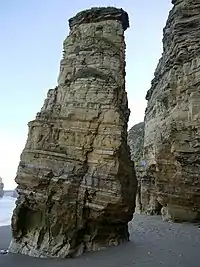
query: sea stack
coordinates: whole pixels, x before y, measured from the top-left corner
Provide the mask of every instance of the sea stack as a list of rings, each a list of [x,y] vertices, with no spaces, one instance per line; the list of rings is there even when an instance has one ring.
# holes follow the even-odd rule
[[[148,92],[146,98],[148,101],[145,118],[144,154],[146,158],[147,166],[147,174],[152,175],[151,191],[153,202],[147,204],[156,206],[156,201],[160,203],[164,220],[185,221],[191,221],[199,219],[200,211],[200,104],[200,36],[199,32],[200,28],[200,0],[174,0],[164,32],[163,45],[163,54],[156,69],[151,88]]]
[[[4,185],[3,180],[0,176],[0,198],[4,196],[4,191],[3,188],[4,190]]]
[[[17,204],[12,217],[12,232],[13,238],[9,248],[10,252],[24,254],[37,257],[59,257],[63,258],[77,256],[89,251],[94,251],[110,246],[119,244],[129,239],[128,223],[132,218],[134,211],[137,186],[133,162],[131,161],[129,148],[127,144],[127,125],[129,114],[127,95],[125,89],[125,51],[124,32],[129,26],[128,14],[121,9],[109,7],[107,8],[93,8],[79,13],[69,20],[70,32],[63,45],[63,58],[61,62],[57,88],[49,90],[44,105],[34,121],[29,122],[29,132],[27,141],[21,156],[16,178],[18,197]]]

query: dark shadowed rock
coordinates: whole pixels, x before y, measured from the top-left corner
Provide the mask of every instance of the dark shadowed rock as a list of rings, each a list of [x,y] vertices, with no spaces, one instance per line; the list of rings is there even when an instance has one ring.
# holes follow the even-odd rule
[[[73,27],[73,26],[82,24],[87,23],[92,23],[104,21],[109,21],[113,20],[115,21],[119,21],[123,27],[124,31],[125,30],[129,27],[129,20],[127,12],[126,13],[123,9],[119,9],[114,7],[97,7],[79,12],[77,15],[70,19],[69,20],[69,25],[71,30]]]

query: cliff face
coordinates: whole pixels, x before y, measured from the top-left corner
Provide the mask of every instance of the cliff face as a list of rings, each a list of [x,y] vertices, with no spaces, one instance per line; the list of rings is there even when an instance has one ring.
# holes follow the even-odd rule
[[[151,186],[151,195],[155,197],[152,206],[157,201],[163,206],[162,211],[164,219],[181,220],[191,221],[198,218],[200,213],[200,175],[199,171],[200,167],[200,111],[199,107],[200,97],[200,37],[199,33],[200,27],[200,2],[196,0],[179,0],[171,2],[175,5],[170,12],[164,32],[163,45],[163,54],[157,67],[151,89],[147,92],[148,105],[146,110],[145,121],[144,152],[147,163],[147,174],[152,175]]]
[[[2,178],[0,176],[0,197],[3,197],[4,193],[4,189],[3,191],[4,187],[4,186]]]
[[[12,231],[13,237],[10,247],[10,252],[27,254],[32,256],[45,257],[67,257],[80,255],[87,251],[98,250],[107,246],[119,244],[129,238],[127,223],[131,220],[134,211],[137,186],[133,163],[130,158],[130,153],[127,143],[127,124],[129,113],[125,88],[125,53],[124,32],[129,25],[127,13],[120,9],[112,8],[96,8],[79,13],[69,21],[71,32],[64,42],[63,58],[61,61],[57,87],[49,91],[43,107],[34,120],[29,123],[29,132],[27,142],[21,156],[16,179],[19,195],[12,219]]]

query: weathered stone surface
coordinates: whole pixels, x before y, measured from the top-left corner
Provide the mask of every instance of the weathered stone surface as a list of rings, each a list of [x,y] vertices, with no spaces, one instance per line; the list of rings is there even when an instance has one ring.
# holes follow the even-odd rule
[[[148,101],[145,118],[144,154],[147,162],[147,176],[150,172],[153,178],[150,190],[153,199],[151,205],[153,208],[157,201],[163,206],[162,213],[165,218],[180,221],[184,220],[189,221],[199,218],[200,210],[200,111],[199,107],[200,99],[200,37],[199,33],[200,27],[200,0],[180,0],[178,1],[173,1],[174,6],[170,12],[164,32],[163,45],[163,54],[157,67],[151,89],[148,92],[146,98]]]
[[[43,107],[34,120],[29,123],[29,131],[27,143],[22,153],[16,179],[19,195],[12,219],[12,230],[13,238],[9,250],[15,253],[20,253],[40,257],[67,257],[76,256],[88,251],[101,249],[107,246],[119,244],[129,239],[128,223],[132,218],[135,207],[135,198],[137,187],[137,182],[127,143],[127,123],[129,116],[129,112],[125,87],[125,62],[124,23],[121,18],[126,14],[123,10],[114,8],[115,16],[106,14],[107,19],[97,17],[107,10],[99,8],[80,13],[70,21],[71,32],[64,42],[64,50],[57,87],[49,91]],[[91,18],[86,23],[82,21],[81,16]]]
[[[0,197],[3,197],[4,193],[4,189],[3,191],[4,187],[3,179],[0,177]]]

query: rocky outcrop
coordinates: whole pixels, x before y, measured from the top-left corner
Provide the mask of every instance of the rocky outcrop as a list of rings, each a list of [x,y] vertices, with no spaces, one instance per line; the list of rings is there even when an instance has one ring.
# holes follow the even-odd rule
[[[63,58],[61,61],[57,87],[49,91],[43,107],[34,120],[29,123],[29,132],[27,142],[21,156],[16,179],[19,195],[12,219],[12,230],[13,238],[8,251],[39,257],[70,257],[80,255],[87,251],[98,250],[107,246],[117,245],[129,239],[128,223],[132,218],[135,206],[135,198],[137,186],[133,163],[130,158],[130,153],[127,143],[127,124],[129,113],[125,88],[125,54],[124,31],[129,25],[127,13],[121,9],[111,8],[94,8],[80,13],[69,21],[71,32],[64,42]]]
[[[4,190],[4,185],[3,180],[0,176],[0,198],[4,196],[4,191],[3,188]]]
[[[168,220],[183,221],[191,221],[199,218],[200,210],[200,113],[199,105],[200,97],[200,37],[199,33],[200,27],[200,2],[196,0],[177,0],[172,2],[174,5],[170,12],[164,32],[163,45],[163,54],[156,69],[151,88],[148,92],[146,98],[148,101],[145,118],[144,154],[147,162],[147,174],[152,177],[149,188],[151,192],[152,202],[148,204],[153,207],[158,203],[163,206],[162,210],[163,218]]]

